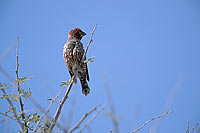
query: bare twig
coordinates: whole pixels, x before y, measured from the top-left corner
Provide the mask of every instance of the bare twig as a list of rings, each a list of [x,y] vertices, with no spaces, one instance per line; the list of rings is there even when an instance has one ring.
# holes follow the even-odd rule
[[[194,129],[198,126],[199,122],[197,122],[195,126],[192,128],[191,133],[193,133]]]
[[[14,42],[12,45],[8,46],[6,50],[4,52],[0,57],[0,63],[1,65],[3,61],[10,51],[14,48],[15,44]]]
[[[110,110],[111,114],[110,112],[110,117],[112,121],[114,128],[114,130],[113,130],[115,133],[119,133],[119,127],[117,118],[115,114],[115,110],[114,105],[112,101],[111,88],[110,88],[106,78],[106,74],[104,77],[104,85],[106,89],[107,93],[106,92],[107,96],[107,100],[109,105]]]
[[[0,123],[8,120],[10,118],[3,118],[5,119],[0,119]]]
[[[50,133],[52,131],[60,114],[63,106],[65,102],[68,97],[68,96],[73,84],[75,76],[73,76],[71,81],[66,92],[64,96],[60,102],[60,103],[56,112],[50,126],[48,130]]]
[[[19,60],[18,62],[19,58],[18,56],[19,44],[19,37],[17,37],[17,42],[16,57],[16,66],[17,64],[16,68],[16,72],[15,70],[16,74],[17,82],[17,86],[19,97],[20,106],[21,110],[21,115],[24,122],[24,127],[27,127],[27,124],[25,119],[24,110],[24,104],[23,104],[20,92],[20,88],[19,73]],[[26,130],[25,132],[27,132]]]
[[[97,25],[98,24],[96,24],[92,32],[91,33],[90,41],[89,42],[86,48],[82,58],[82,62],[84,62],[85,61],[87,52],[90,45],[93,41],[93,36],[95,29],[96,31]]]
[[[12,45],[10,45],[4,52],[0,57],[0,72],[2,72],[2,74],[3,74],[13,82],[15,82],[15,79],[11,76],[10,75],[5,69],[4,71],[4,69],[1,64],[2,64],[3,61],[8,54],[11,50],[13,48],[14,44]]]
[[[85,120],[87,116],[96,110],[99,105],[100,107],[100,104],[98,104],[98,105],[91,109],[89,112],[85,113],[85,114],[76,125],[76,126],[72,128],[69,132],[70,133],[74,131],[75,129],[79,128],[80,124]]]
[[[45,114],[46,116],[52,106],[54,102],[55,100],[56,102],[56,100],[60,95],[63,91],[65,87],[63,87],[57,95],[51,102],[47,109],[40,118],[40,119],[37,123],[35,127],[33,132],[36,132],[40,123],[43,119],[45,116]],[[33,102],[34,102],[32,98],[31,100]],[[39,107],[40,109],[42,108],[40,107]],[[38,104],[37,106],[39,106]],[[36,104],[36,103],[35,102],[35,104]]]
[[[145,123],[135,130],[130,133],[135,133],[140,130],[146,125],[152,121],[154,120],[162,117],[173,112],[174,111],[168,111],[170,112],[166,112],[160,115],[149,120],[145,122]]]
[[[109,132],[109,133],[113,133],[113,129],[112,128]]]
[[[8,76],[9,80],[12,80],[10,81],[15,82],[15,79],[2,67],[0,63],[0,73],[1,71],[3,75],[4,74],[7,78]]]
[[[87,127],[87,133],[92,133],[92,131],[90,127],[88,125]]]
[[[200,131],[200,125],[199,125],[196,131],[196,133],[199,133]]]
[[[91,121],[95,119],[100,112],[105,108],[106,104],[104,104],[94,115],[90,118],[80,130],[79,133],[81,133],[85,127],[87,127]]]
[[[44,84],[45,84],[48,90],[51,94],[51,98],[52,97],[58,92],[55,93],[55,90],[52,85],[48,78],[48,77],[44,72],[42,76],[43,78]]]
[[[8,47],[7,48],[4,52],[0,57],[0,72],[2,72],[2,74],[3,74],[13,82],[15,82],[15,79],[11,76],[10,75],[5,69],[4,71],[4,69],[1,64],[2,64],[3,61],[8,54],[12,49],[15,44],[13,44]]]
[[[189,120],[187,123],[186,133],[189,133]]]
[[[166,111],[170,110],[171,106],[173,103],[176,96],[181,89],[184,82],[184,78],[182,75],[178,80],[175,86],[172,90],[168,96],[168,97],[164,106],[163,107],[161,112],[168,112]],[[157,133],[157,131],[159,127],[164,119],[165,118],[160,118],[162,119],[157,120],[152,126],[150,130],[151,133]]]
[[[5,132],[8,133],[9,133],[9,129],[10,123],[8,118],[6,121],[6,124],[7,122]]]
[[[74,110],[76,103],[76,102],[77,88],[76,90],[75,88],[75,92],[72,93],[71,99],[71,103],[70,107],[67,117],[66,121],[67,119],[66,123],[66,127],[67,131],[71,126],[71,124],[73,117]]]

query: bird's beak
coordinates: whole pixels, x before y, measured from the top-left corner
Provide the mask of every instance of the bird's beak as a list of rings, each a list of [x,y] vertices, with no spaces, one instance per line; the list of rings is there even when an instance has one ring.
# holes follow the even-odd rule
[[[82,36],[85,36],[87,34],[84,32],[82,32]]]

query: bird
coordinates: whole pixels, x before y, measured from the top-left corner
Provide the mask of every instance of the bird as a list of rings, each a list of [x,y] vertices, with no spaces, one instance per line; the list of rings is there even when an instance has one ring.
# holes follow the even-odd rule
[[[83,61],[83,58],[82,60],[85,51],[83,47],[83,44],[81,43],[81,39],[87,34],[84,32],[79,28],[75,28],[69,32],[67,41],[64,46],[63,50],[63,54],[66,66],[67,66],[69,73],[71,77],[75,76],[74,83],[77,83],[77,77],[79,78],[82,88],[82,93],[86,96],[90,93],[90,89],[87,82],[88,81],[90,80],[88,70],[87,63],[84,62],[85,59],[86,61],[86,56]]]

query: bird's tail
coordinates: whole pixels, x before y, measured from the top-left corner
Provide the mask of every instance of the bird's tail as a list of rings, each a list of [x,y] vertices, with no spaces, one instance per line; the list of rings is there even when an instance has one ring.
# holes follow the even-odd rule
[[[87,79],[80,79],[81,84],[82,88],[82,93],[86,96],[90,93],[90,89],[86,80]]]

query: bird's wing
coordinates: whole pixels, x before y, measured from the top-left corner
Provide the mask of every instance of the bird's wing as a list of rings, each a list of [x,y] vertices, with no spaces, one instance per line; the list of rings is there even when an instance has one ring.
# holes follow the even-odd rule
[[[69,72],[71,76],[71,78],[74,74],[72,68],[73,63],[79,64],[82,60],[83,55],[84,53],[83,44],[80,42],[67,42],[64,47],[64,52],[63,52],[66,65],[67,65]],[[87,63],[83,63],[85,62],[81,63],[82,68],[83,67],[85,74],[86,77],[84,78],[87,78],[88,82],[89,80],[89,75],[88,70]]]
[[[73,54],[74,45],[73,42],[67,42],[64,47],[63,52],[64,59],[69,71],[71,77],[74,75],[72,69]]]
[[[87,63],[83,63],[82,65],[86,74],[86,77],[89,82],[90,78],[89,80],[89,74],[88,70]],[[82,58],[85,51],[83,48],[83,44],[81,42],[81,50],[80,54],[81,52],[80,56],[82,57],[80,57],[82,61]],[[85,58],[84,60],[86,60],[86,55]]]
[[[85,63],[86,65],[86,69],[87,79],[89,82],[90,78],[89,80],[89,75],[88,70],[87,63]]]

